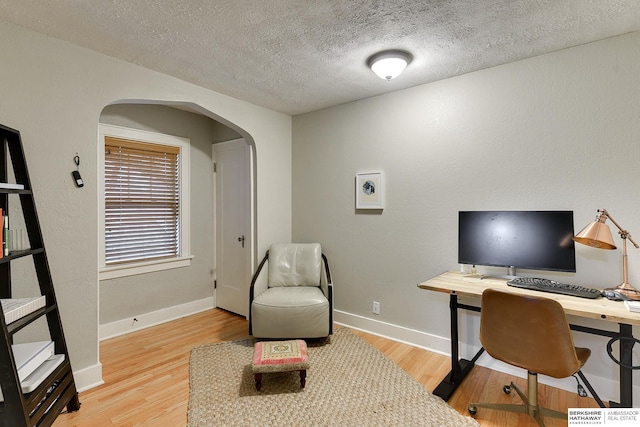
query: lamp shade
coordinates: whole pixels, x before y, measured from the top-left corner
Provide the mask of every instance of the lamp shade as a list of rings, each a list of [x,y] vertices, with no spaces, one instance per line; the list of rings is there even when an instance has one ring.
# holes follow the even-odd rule
[[[579,243],[593,247],[603,249],[616,249],[610,228],[603,222],[597,220],[588,225],[573,238],[573,240]]]
[[[367,63],[373,72],[381,78],[386,80],[390,80],[401,74],[402,72],[412,60],[412,55],[407,52],[398,50],[388,50],[373,55],[368,59]]]

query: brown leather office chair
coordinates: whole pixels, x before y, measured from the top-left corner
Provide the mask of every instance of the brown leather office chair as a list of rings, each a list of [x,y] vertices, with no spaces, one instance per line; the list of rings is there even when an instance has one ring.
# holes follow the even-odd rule
[[[475,415],[479,407],[503,410],[527,414],[536,420],[539,426],[544,426],[542,416],[567,419],[566,413],[540,407],[538,403],[538,386],[537,375],[541,374],[557,378],[563,378],[578,374],[601,407],[603,404],[580,370],[590,356],[590,350],[586,348],[575,348],[572,336],[563,308],[557,301],[543,297],[522,295],[494,289],[487,289],[482,294],[480,340],[484,348],[494,359],[528,370],[528,398],[513,382],[502,389],[508,394],[514,389],[523,401],[524,405],[485,403],[470,403],[469,408],[470,415]]]

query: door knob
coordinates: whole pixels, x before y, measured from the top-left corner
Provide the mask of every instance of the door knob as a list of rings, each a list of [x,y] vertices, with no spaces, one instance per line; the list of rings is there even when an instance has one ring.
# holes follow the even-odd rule
[[[240,237],[238,237],[238,242],[241,242],[242,246],[242,248],[244,248],[245,236],[243,235]]]

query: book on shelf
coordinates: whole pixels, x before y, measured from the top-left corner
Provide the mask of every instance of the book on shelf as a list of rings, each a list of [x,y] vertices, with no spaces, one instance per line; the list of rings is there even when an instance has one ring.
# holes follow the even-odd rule
[[[22,184],[10,183],[0,182],[0,189],[13,189],[20,190],[24,189],[24,185]]]
[[[11,299],[0,299],[1,304],[5,319],[5,323],[9,324],[45,306],[46,304],[46,296],[43,295],[38,297]]]
[[[22,382],[47,360],[54,355],[54,345],[53,341],[40,341],[38,342],[31,342],[15,344],[12,345],[12,349],[19,379]]]
[[[64,362],[65,358],[65,354],[54,354],[42,363],[29,375],[25,379],[20,381],[21,387],[23,393],[31,393],[45,380],[54,372],[54,370]],[[0,402],[4,402],[4,398],[0,389]]]
[[[61,365],[65,358],[65,354],[55,354],[43,362],[37,369],[21,382],[22,392],[25,393],[29,393],[35,390],[48,376],[52,374],[57,367]]]

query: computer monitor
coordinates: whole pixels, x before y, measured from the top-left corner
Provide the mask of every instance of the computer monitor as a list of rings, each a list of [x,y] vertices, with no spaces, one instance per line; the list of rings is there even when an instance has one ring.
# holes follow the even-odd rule
[[[573,211],[459,211],[458,264],[464,264],[503,267],[507,267],[510,275],[515,275],[515,269],[526,269],[571,272],[576,271],[574,242],[572,238],[574,234]]]

